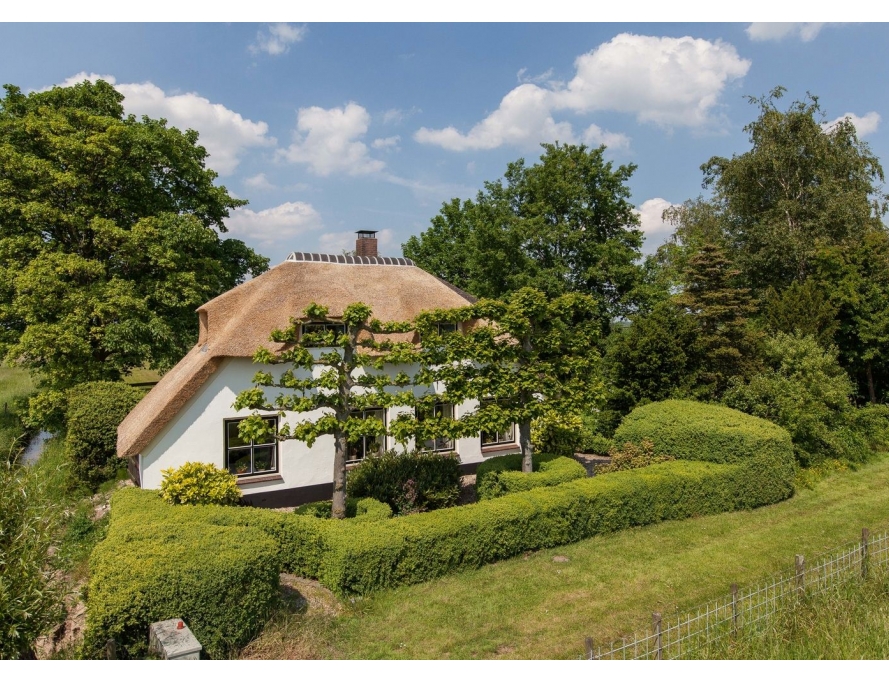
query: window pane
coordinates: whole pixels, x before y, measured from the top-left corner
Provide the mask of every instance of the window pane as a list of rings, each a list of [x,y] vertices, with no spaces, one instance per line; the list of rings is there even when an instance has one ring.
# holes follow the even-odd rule
[[[253,471],[258,472],[270,471],[275,469],[275,446],[258,446],[253,449],[254,464]]]
[[[488,445],[497,443],[498,437],[496,433],[492,434],[482,432],[481,437],[482,445]]]
[[[456,332],[457,328],[456,323],[438,323],[438,333],[441,335]]]
[[[375,437],[366,437],[366,451],[365,455],[381,455],[384,450],[384,436],[382,435]]]
[[[241,449],[228,452],[228,469],[233,474],[242,475],[251,473],[250,465],[251,455],[250,449]]]
[[[505,431],[500,433],[500,440],[503,442],[510,442],[514,441],[514,425],[510,425],[510,427]]]
[[[250,445],[250,442],[242,439],[238,436],[238,426],[241,421],[231,421],[226,423],[227,443],[227,448],[231,448]]]

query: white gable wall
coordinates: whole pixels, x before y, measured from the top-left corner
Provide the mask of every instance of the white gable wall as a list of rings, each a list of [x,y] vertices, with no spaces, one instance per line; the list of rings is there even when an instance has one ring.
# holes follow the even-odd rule
[[[161,470],[178,467],[189,461],[207,462],[223,469],[225,456],[224,420],[251,415],[251,410],[236,411],[232,406],[238,393],[253,386],[252,378],[259,369],[279,374],[285,366],[258,366],[248,358],[231,358],[225,361],[141,454],[142,488],[158,489],[162,480]],[[331,483],[333,479],[334,445],[333,436],[321,436],[310,449],[304,442],[291,439],[278,443],[278,470],[281,480],[242,484],[245,494]],[[462,463],[475,463],[483,460],[479,437],[458,440],[456,446]],[[310,413],[287,413],[283,421],[290,423],[320,417],[321,411]],[[457,417],[475,408],[475,402],[468,402],[456,408]],[[389,410],[387,419],[391,419],[407,407],[397,407]],[[273,400],[281,390],[267,389],[267,396]],[[387,448],[395,448],[396,444],[389,438]]]

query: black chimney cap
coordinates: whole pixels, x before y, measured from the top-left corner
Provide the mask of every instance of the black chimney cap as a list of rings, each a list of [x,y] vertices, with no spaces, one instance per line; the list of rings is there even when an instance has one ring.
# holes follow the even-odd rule
[[[379,231],[373,230],[358,230],[356,232],[359,238],[372,238]]]

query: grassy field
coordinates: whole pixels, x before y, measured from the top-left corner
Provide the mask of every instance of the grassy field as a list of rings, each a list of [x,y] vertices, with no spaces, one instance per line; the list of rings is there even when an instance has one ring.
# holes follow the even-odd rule
[[[863,581],[854,579],[839,585],[820,595],[806,597],[782,610],[757,629],[742,630],[736,637],[726,637],[713,644],[701,657],[711,659],[791,659],[824,660],[886,659],[889,655],[889,576],[883,573]]]
[[[690,609],[699,603],[727,592],[731,583],[748,584],[770,573],[791,568],[795,552],[812,556],[855,540],[864,525],[876,530],[889,526],[889,456],[884,455],[859,470],[839,473],[799,493],[789,501],[747,512],[738,512],[638,528],[516,558],[416,586],[386,591],[352,602],[338,603],[311,584],[302,589],[309,608],[280,614],[243,654],[258,657],[432,658],[575,658],[582,655],[585,635],[602,642],[648,627],[651,611],[668,613]],[[569,561],[554,562],[556,555]]]
[[[0,367],[0,453],[4,456],[8,455],[15,439],[21,437],[24,432],[18,417],[15,413],[15,403],[17,399],[23,398],[34,392],[34,385],[28,372],[19,368]],[[19,447],[23,447],[27,444],[21,443]]]

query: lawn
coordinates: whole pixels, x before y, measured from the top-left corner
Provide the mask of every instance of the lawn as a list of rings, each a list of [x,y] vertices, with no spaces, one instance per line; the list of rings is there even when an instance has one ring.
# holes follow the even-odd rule
[[[428,658],[575,658],[582,655],[585,635],[604,642],[648,627],[651,611],[668,613],[692,608],[699,603],[727,592],[731,583],[748,584],[770,573],[792,567],[794,554],[815,555],[858,538],[863,525],[877,530],[889,526],[889,456],[884,455],[857,471],[838,473],[785,502],[747,512],[736,512],[633,529],[535,553],[427,583],[386,591],[347,604],[329,605],[330,598],[314,595],[310,586],[303,589],[311,609],[306,613],[280,615],[244,654],[267,657]],[[325,609],[311,608],[326,601]]]
[[[15,439],[22,436],[24,432],[16,412],[16,400],[26,397],[34,391],[34,385],[28,372],[19,368],[0,367],[0,452],[4,457],[8,455]],[[24,447],[26,443],[20,443],[19,447]]]

